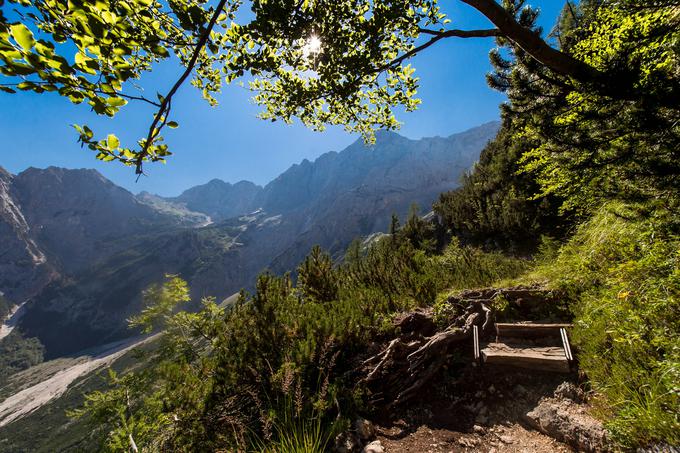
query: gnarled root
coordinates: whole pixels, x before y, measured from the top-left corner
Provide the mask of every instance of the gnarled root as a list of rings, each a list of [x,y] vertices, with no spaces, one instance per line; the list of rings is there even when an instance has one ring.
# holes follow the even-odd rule
[[[409,332],[391,341],[384,350],[364,361],[363,366],[367,371],[361,383],[366,384],[373,392],[372,404],[382,403],[388,407],[400,404],[412,398],[427,383],[432,379],[449,360],[453,347],[471,338],[473,326],[477,325],[484,331],[492,325],[493,311],[482,302],[475,300],[470,303],[465,312],[461,315],[447,328],[428,337],[420,335],[412,341],[407,341],[407,337],[413,337],[415,332]]]

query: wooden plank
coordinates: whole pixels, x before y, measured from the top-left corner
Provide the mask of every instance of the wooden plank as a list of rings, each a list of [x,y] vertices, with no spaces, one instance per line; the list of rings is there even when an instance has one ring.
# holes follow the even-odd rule
[[[560,331],[563,347],[567,360],[572,361],[573,361],[573,357],[570,346],[566,330],[563,328],[561,328]]]
[[[569,363],[565,356],[564,348],[558,347],[543,347],[514,345],[512,346],[502,343],[490,343],[480,351],[484,363],[489,364],[506,365],[545,371],[564,372],[569,372]]]
[[[551,337],[560,338],[560,329],[572,327],[572,324],[555,324],[523,323],[496,323],[496,327],[497,337],[530,338]]]
[[[478,334],[478,326],[474,325],[473,328],[473,342],[474,354],[474,358],[477,362],[480,358],[479,336]]]

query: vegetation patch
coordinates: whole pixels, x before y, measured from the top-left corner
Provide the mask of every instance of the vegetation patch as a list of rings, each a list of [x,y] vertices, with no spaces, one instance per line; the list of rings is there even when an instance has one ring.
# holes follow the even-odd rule
[[[656,216],[657,212],[615,203],[600,209],[594,217],[580,226],[575,235],[560,249],[556,259],[541,265],[530,275],[534,278],[548,279],[551,286],[570,296],[572,309],[575,315],[574,342],[577,347],[580,366],[587,376],[593,389],[603,397],[598,400],[602,417],[615,439],[624,447],[638,447],[660,442],[676,445],[680,444],[680,286],[680,239],[669,225],[670,218]]]
[[[0,385],[4,384],[8,377],[17,372],[28,368],[42,362],[44,354],[44,347],[37,338],[27,338],[19,331],[15,329],[6,337],[0,340]]]
[[[7,318],[13,306],[4,296],[0,295],[0,320],[3,321]]]

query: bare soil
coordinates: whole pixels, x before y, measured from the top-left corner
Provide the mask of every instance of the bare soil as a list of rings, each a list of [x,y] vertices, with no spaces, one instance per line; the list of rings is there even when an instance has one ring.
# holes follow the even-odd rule
[[[416,453],[461,452],[528,452],[535,453],[572,452],[571,447],[532,429],[525,419],[525,414],[535,408],[541,398],[552,397],[557,386],[566,380],[576,381],[576,374],[568,375],[510,368],[465,366],[462,371],[455,369],[422,391],[420,397],[405,407],[374,414],[379,439],[387,453],[411,452]]]

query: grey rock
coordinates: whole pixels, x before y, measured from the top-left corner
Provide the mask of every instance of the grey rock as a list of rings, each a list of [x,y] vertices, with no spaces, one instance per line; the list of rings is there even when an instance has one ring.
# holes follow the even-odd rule
[[[472,437],[470,438],[466,437],[462,437],[458,439],[458,443],[463,446],[469,448],[473,448],[479,444],[478,440]]]
[[[500,441],[506,444],[511,444],[515,441],[514,440],[511,436],[507,435],[503,435],[499,436],[499,438]]]
[[[337,435],[334,441],[334,453],[358,453],[361,449],[361,444],[359,440],[353,433],[349,432],[344,432]]]
[[[570,445],[579,451],[592,452],[608,451],[608,441],[606,432],[601,423],[589,415],[578,405],[568,400],[543,399],[533,410],[526,414],[525,419],[530,425],[539,431],[555,439]]]
[[[383,453],[385,452],[384,448],[379,440],[378,440],[371,442],[363,448],[362,453]]]
[[[568,381],[565,381],[558,386],[554,392],[554,398],[567,399],[577,402],[581,402],[585,400],[585,395],[583,391],[574,384]]]
[[[56,271],[47,261],[46,253],[36,242],[33,230],[26,219],[14,183],[15,177],[0,167],[0,258],[0,292],[13,304],[17,304],[38,293],[51,280],[56,277]]]

